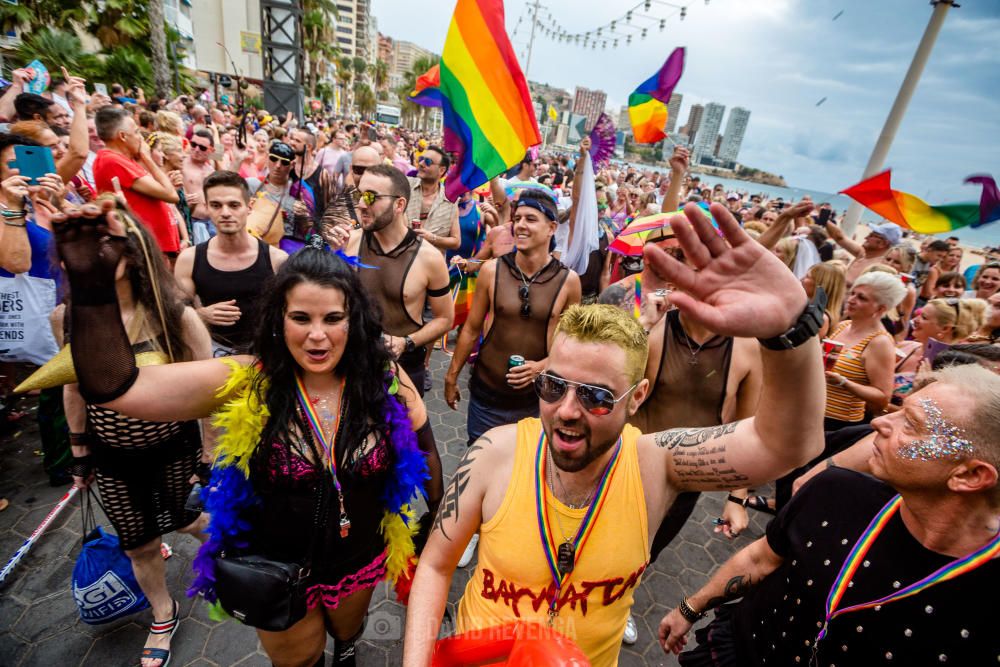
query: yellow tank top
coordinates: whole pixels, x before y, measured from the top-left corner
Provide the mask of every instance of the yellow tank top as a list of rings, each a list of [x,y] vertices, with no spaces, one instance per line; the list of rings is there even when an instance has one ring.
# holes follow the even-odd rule
[[[844,388],[827,384],[827,391],[825,416],[843,421],[860,422],[864,419],[866,405],[865,401]],[[849,380],[867,386],[869,382],[862,356],[869,343],[879,335],[889,336],[888,332],[880,330],[866,336],[851,347],[840,353],[832,370]],[[841,323],[828,338],[834,339],[848,327],[850,322],[846,321]]]
[[[622,436],[623,443],[620,463],[609,483],[607,499],[573,571],[560,594],[559,612],[553,627],[575,641],[595,666],[616,666],[626,621],[633,602],[633,593],[648,563],[649,551],[646,507],[638,464],[636,442],[641,432],[626,424]],[[518,422],[513,472],[506,494],[495,516],[481,526],[477,567],[458,606],[457,633],[491,627],[517,620],[548,621],[548,601],[555,588],[547,565],[536,518],[534,476],[534,464],[541,427],[539,419],[531,418]],[[559,521],[552,521],[557,538],[573,536],[587,511],[571,509],[547,493],[550,516],[557,512]]]

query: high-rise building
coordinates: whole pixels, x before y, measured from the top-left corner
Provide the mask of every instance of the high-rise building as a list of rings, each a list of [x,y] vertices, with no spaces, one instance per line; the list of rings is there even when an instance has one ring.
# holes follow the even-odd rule
[[[730,110],[723,140],[717,154],[720,159],[729,162],[737,162],[741,144],[746,132],[751,111],[740,107],[735,107]]]
[[[687,124],[680,131],[687,135],[693,143],[696,139],[701,123],[704,111],[704,107],[699,104],[695,104],[690,109]]]
[[[586,125],[588,129],[593,127],[600,115],[604,111],[607,100],[607,96],[605,92],[600,90],[592,90],[581,87],[577,87],[575,93],[573,105],[573,113],[586,116],[587,120]]]
[[[377,48],[377,44],[368,44],[369,37],[368,32],[369,28],[370,8],[369,0],[336,0],[337,13],[336,44],[342,55],[352,58],[358,56],[364,58],[367,62],[369,50]]]
[[[416,62],[422,58],[429,58],[433,55],[430,51],[411,42],[397,39],[394,43],[393,66],[391,73],[401,77],[407,72],[411,71]],[[417,76],[421,75],[425,72],[418,72]]]
[[[714,156],[716,142],[725,111],[725,106],[711,101],[705,106],[692,151],[692,164],[698,164],[703,156]]]
[[[665,130],[667,134],[671,134],[675,131],[679,118],[680,109],[683,97],[682,94],[676,93],[672,93],[668,105],[668,118]]]
[[[631,122],[629,114],[629,106],[622,106],[620,109],[617,120],[617,129],[627,131],[631,129]]]

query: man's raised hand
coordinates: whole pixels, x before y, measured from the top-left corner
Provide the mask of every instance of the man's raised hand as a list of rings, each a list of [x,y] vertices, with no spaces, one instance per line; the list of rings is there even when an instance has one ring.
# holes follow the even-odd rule
[[[670,224],[685,253],[687,264],[682,264],[651,243],[644,250],[646,266],[644,282],[654,289],[672,282],[677,289],[671,295],[671,301],[683,313],[717,334],[726,336],[768,338],[782,334],[793,325],[806,306],[807,296],[798,279],[778,258],[750,238],[724,206],[712,203],[711,211],[723,235],[719,235],[697,204],[687,204],[682,215],[672,216]]]

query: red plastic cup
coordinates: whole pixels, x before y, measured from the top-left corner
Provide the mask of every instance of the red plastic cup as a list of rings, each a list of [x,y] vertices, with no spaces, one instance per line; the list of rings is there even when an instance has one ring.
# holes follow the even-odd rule
[[[911,274],[905,273],[900,273],[899,276],[903,284],[907,285],[911,283],[915,280],[915,276]]]
[[[822,342],[824,366],[827,371],[832,371],[840,354],[844,347],[844,343],[833,339],[823,339]]]

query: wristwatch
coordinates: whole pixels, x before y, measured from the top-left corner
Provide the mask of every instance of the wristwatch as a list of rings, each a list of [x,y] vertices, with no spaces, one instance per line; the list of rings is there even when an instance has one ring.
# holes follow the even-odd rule
[[[407,353],[414,351],[415,347],[415,343],[410,336],[404,336],[404,352]]]
[[[688,603],[686,599],[682,599],[677,608],[682,617],[690,623],[694,624],[706,616],[706,612],[696,612]]]
[[[827,301],[826,295],[822,288],[817,286],[813,301],[809,304],[790,329],[776,337],[758,340],[762,346],[768,349],[778,351],[793,349],[803,344],[816,335],[822,326],[824,309]]]

